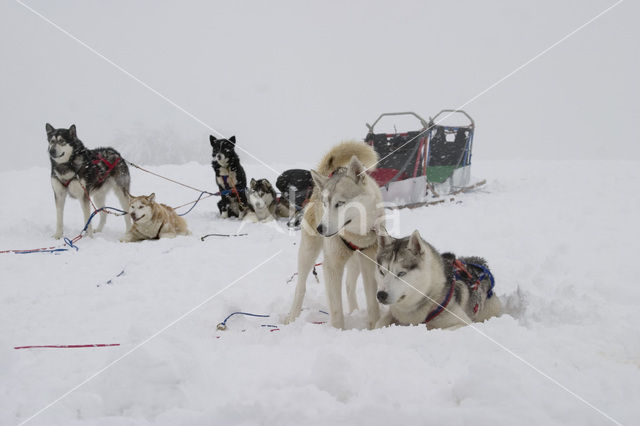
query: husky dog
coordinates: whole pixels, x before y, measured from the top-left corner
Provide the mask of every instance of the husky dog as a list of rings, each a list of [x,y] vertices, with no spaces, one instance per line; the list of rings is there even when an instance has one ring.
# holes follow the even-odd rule
[[[248,190],[248,205],[243,215],[243,220],[250,220],[256,222],[264,222],[274,220],[275,218],[277,203],[277,198],[276,193],[269,181],[266,179],[262,179],[256,180],[252,178]]]
[[[311,171],[315,186],[310,200],[304,211],[301,240],[298,255],[298,277],[294,300],[287,322],[293,321],[300,314],[306,287],[306,279],[322,249],[324,257],[323,268],[331,320],[331,325],[340,329],[344,328],[344,317],[342,301],[342,276],[347,262],[355,254],[359,268],[363,276],[367,305],[369,328],[373,328],[378,320],[379,312],[376,296],[375,265],[373,261],[377,248],[377,235],[375,229],[384,218],[381,192],[374,180],[365,173],[365,167],[372,168],[378,160],[377,154],[371,147],[361,142],[349,141],[333,147],[320,163],[317,171]]]
[[[387,235],[382,229],[378,238],[378,251],[377,255],[379,286],[377,297],[380,302],[389,306],[388,312],[381,317],[375,327],[384,327],[391,324],[414,325],[425,323],[428,329],[439,328],[455,329],[473,322],[480,322],[502,313],[502,305],[497,296],[493,295],[493,278],[486,262],[479,257],[457,258],[451,253],[440,254],[429,244],[423,240],[417,230],[408,237],[396,239]]]
[[[276,187],[280,190],[281,196],[278,201],[276,211],[277,217],[289,217],[288,226],[296,229],[300,227],[303,215],[302,212],[304,207],[309,200],[313,189],[313,179],[309,170],[299,169],[288,169],[278,176],[276,183]]]
[[[245,172],[240,163],[239,157],[235,151],[236,140],[234,135],[228,139],[218,139],[210,134],[210,143],[212,147],[212,166],[216,175],[216,180],[221,194],[221,198],[218,204],[221,217],[225,218],[230,217],[240,217],[247,204],[247,200],[245,192],[246,188],[246,177]]]
[[[147,196],[130,197],[129,214],[134,223],[121,240],[124,242],[133,242],[148,239],[173,238],[179,235],[190,235],[186,221],[181,217],[177,215],[173,208],[166,205],[155,202],[155,192]]]
[[[56,129],[47,122],[46,127],[49,155],[51,163],[51,181],[53,189],[56,207],[56,230],[53,238],[60,239],[63,234],[63,221],[64,207],[67,194],[80,200],[84,218],[84,225],[90,218],[90,196],[95,201],[95,205],[98,209],[104,206],[106,195],[109,189],[113,190],[123,209],[127,210],[130,181],[129,171],[126,163],[118,152],[111,148],[105,148],[87,149],[77,137],[76,126],[72,124],[69,129]],[[101,211],[99,224],[97,228],[98,232],[102,230],[106,221],[106,213]],[[131,225],[129,216],[124,216],[127,231]],[[87,229],[88,236],[94,233],[90,224]]]

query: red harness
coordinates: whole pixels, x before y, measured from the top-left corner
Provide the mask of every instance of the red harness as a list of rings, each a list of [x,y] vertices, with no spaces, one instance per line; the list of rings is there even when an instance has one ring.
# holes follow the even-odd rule
[[[428,314],[424,322],[425,324],[429,322],[435,318],[445,310],[451,300],[454,293],[455,286],[456,280],[453,276],[449,290],[443,301],[432,311]]]
[[[105,172],[102,176],[98,178],[98,182],[101,183],[105,181],[108,177],[111,172],[117,165],[121,159],[120,157],[116,157],[115,161],[112,163],[110,162],[100,154],[98,154],[96,159],[92,161],[92,164],[97,165],[102,162],[107,166],[107,170]],[[64,186],[68,186],[68,184]]]

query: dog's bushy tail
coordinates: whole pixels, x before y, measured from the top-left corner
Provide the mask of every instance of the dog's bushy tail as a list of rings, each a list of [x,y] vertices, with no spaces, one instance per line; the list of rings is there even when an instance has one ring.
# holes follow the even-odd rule
[[[326,176],[334,172],[337,168],[347,166],[354,155],[361,161],[368,170],[374,170],[378,161],[378,156],[372,147],[363,142],[352,140],[342,142],[334,147],[323,157],[316,170],[319,174]]]

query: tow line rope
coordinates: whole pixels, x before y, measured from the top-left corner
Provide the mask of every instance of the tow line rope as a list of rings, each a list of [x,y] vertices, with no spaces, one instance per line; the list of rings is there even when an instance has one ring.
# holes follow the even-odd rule
[[[236,315],[240,315],[253,317],[264,318],[268,318],[271,316],[268,314],[259,314],[237,311],[230,314],[221,322],[216,326],[217,330],[222,331],[227,330],[227,321],[232,317]],[[267,328],[271,329],[269,331],[271,332],[280,330],[277,325],[269,324],[261,324],[261,327]],[[321,310],[317,311],[326,315],[329,315],[328,312]],[[313,324],[324,324],[324,321],[317,321]]]
[[[120,346],[120,343],[111,343],[109,344],[92,344],[70,345],[45,345],[23,346],[18,346],[13,348],[17,350],[20,349],[33,349],[52,348],[59,349],[82,348],[86,348],[107,347]]]
[[[116,215],[117,216],[121,216],[127,214],[125,211],[112,207],[105,206],[92,212],[81,233],[72,239],[65,237],[64,240],[64,244],[48,247],[32,249],[4,250],[0,252],[0,254],[5,254],[9,253],[18,254],[45,253],[56,253],[75,249],[77,252],[80,248],[75,244],[86,235],[86,232],[90,223],[97,214],[103,211],[107,213]]]
[[[111,347],[120,346],[120,343],[100,343],[96,344],[83,344],[61,345],[40,345],[18,346],[13,348],[17,350],[22,349],[64,349],[87,348],[92,348]],[[247,312],[237,311],[228,315],[222,322],[217,325],[217,330],[223,331],[227,329],[227,321],[231,318],[236,315],[264,318],[268,318],[271,316],[267,314],[256,314]],[[261,327],[268,328],[270,332],[277,331],[281,331],[277,325],[269,324],[262,324]],[[324,324],[324,321],[314,321],[313,324]],[[329,315],[327,311],[319,310],[321,314]],[[221,336],[217,336],[218,339]]]

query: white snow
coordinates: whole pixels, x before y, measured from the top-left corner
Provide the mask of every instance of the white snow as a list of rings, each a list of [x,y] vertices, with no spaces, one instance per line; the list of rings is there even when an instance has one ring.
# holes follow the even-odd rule
[[[199,239],[204,233],[237,233],[240,222],[217,218],[216,197],[203,200],[186,218],[194,235],[175,239],[126,244],[117,242],[125,229],[122,218],[109,217],[104,233],[78,241],[79,251],[59,254],[0,254],[0,425],[20,424],[44,408],[28,425],[168,425],[497,424],[609,424],[611,418],[624,424],[638,423],[640,394],[640,354],[637,265],[640,176],[638,161],[476,161],[472,174],[488,181],[481,191],[460,196],[457,202],[398,212],[390,228],[395,235],[405,235],[417,228],[438,250],[486,256],[496,277],[496,293],[507,305],[510,314],[455,331],[428,331],[423,327],[394,327],[368,332],[363,310],[347,316],[346,332],[313,321],[326,321],[324,288],[310,278],[303,316],[291,326],[281,325],[293,297],[294,283],[285,283],[295,270],[298,235],[270,226],[249,223],[242,230],[248,237]],[[55,211],[47,167],[1,173],[0,250],[42,247],[54,244]],[[156,193],[159,201],[175,206],[196,199],[197,193],[132,169],[132,193]],[[213,171],[206,165],[190,163],[179,166],[156,166],[152,170],[204,189],[214,189]],[[78,201],[67,200],[64,235],[74,237],[83,224]],[[111,348],[13,350],[14,345],[121,343]],[[231,317],[226,331],[218,331],[215,325],[235,310],[273,315],[268,318]],[[247,165],[248,177],[275,177],[263,167]],[[271,331],[260,324],[280,324],[279,331]],[[118,207],[113,196],[107,204]]]

